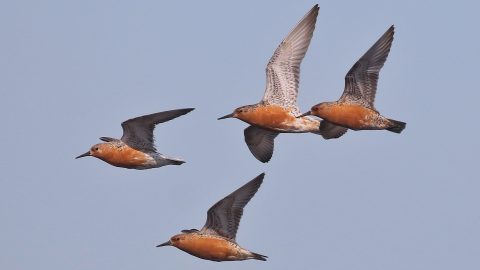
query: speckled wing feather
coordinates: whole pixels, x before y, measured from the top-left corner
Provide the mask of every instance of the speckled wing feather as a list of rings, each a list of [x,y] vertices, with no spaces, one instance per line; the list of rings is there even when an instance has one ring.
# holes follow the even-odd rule
[[[243,214],[243,209],[250,200],[256,193],[263,181],[264,173],[262,173],[252,180],[218,202],[209,209],[207,215],[207,220],[204,226],[200,231],[201,233],[221,236],[235,241],[236,234],[238,229],[241,218]]]
[[[124,143],[131,147],[139,150],[146,151],[156,152],[156,149],[154,145],[154,138],[153,133],[155,125],[168,121],[185,114],[193,110],[193,108],[189,108],[185,109],[181,109],[166,111],[138,117],[130,119],[122,123],[123,135],[121,139]]]
[[[244,135],[245,141],[249,149],[254,156],[260,161],[264,163],[268,162],[271,158],[273,154],[274,146],[274,140],[279,133],[272,131],[267,130],[253,126],[250,126],[244,130]]]
[[[274,104],[293,109],[296,114],[300,113],[296,102],[298,91],[300,75],[300,66],[309,46],[313,33],[319,9],[318,5],[315,5],[280,44],[274,53],[269,62],[266,69],[266,90],[262,102],[269,104]]]
[[[394,33],[394,26],[392,25],[379,39],[354,65],[347,74],[345,78],[345,87],[343,95],[341,97],[339,101],[359,104],[368,108],[374,109],[374,103],[380,69],[382,68],[388,56],[392,44]]]
[[[348,130],[348,128],[336,125],[328,121],[324,120],[322,120],[320,125],[320,129],[319,132],[325,140],[326,139],[335,139],[340,137],[345,134]]]

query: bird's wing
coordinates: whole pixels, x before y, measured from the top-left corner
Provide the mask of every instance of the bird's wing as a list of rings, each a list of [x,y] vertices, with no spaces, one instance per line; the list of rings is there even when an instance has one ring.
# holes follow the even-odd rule
[[[268,162],[271,158],[273,154],[274,146],[274,140],[279,133],[267,130],[253,126],[248,126],[244,131],[245,141],[249,149],[254,156],[260,161],[264,163]]]
[[[133,148],[140,150],[156,152],[155,151],[153,131],[156,125],[168,121],[185,114],[193,110],[193,108],[188,108],[186,109],[181,109],[166,111],[138,117],[130,119],[122,123],[123,133],[121,140],[126,144]]]
[[[304,17],[280,44],[269,61],[266,68],[266,88],[262,102],[269,104],[274,104],[294,109],[298,114],[297,98],[300,76],[300,66],[309,46],[313,33],[319,8],[316,4]]]
[[[340,137],[345,134],[348,130],[348,128],[336,125],[328,121],[324,120],[322,120],[320,125],[320,129],[319,132],[325,140],[326,139],[335,139]]]
[[[264,173],[262,173],[252,180],[218,202],[209,209],[207,215],[207,220],[204,226],[200,231],[201,233],[208,234],[218,235],[235,241],[236,234],[238,229],[241,218],[243,214],[243,209],[250,200],[256,193],[263,181]]]
[[[379,39],[353,66],[346,75],[345,80],[345,86],[343,94],[339,101],[355,103],[375,110],[374,105],[375,96],[377,88],[377,84],[379,73],[387,58],[391,47],[394,35],[394,26],[392,25]]]
[[[120,140],[114,138],[108,137],[100,137],[99,139],[105,142],[116,142]]]

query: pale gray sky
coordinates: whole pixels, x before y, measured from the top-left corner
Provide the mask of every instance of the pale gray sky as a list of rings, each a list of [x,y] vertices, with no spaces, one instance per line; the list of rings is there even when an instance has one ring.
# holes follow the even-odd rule
[[[390,25],[395,24],[396,32],[391,52],[380,76],[376,107],[383,115],[409,123],[401,135],[383,131],[349,132],[340,139],[327,141],[313,134],[287,134],[278,136],[274,155],[270,163],[262,164],[251,155],[243,140],[244,123],[237,120],[215,120],[241,105],[256,103],[263,95],[266,63],[281,40],[317,1],[171,1],[20,1],[0,2],[0,113],[2,117],[0,168],[0,269],[25,269],[340,269],[480,269],[480,206],[478,101],[480,97],[477,81],[480,41],[478,34],[480,4],[474,1],[322,1],[314,37],[302,66],[299,102],[302,111],[321,101],[337,99],[343,90],[344,74]],[[252,261],[217,263],[201,260],[173,248],[154,248],[182,229],[201,228],[211,205],[262,172],[266,172],[264,184],[246,208],[237,237],[238,243],[250,250],[270,256],[267,262]],[[158,127],[155,132],[159,151],[186,159],[187,164],[143,171],[116,168],[93,158],[74,160],[102,136],[121,137],[121,121],[140,115],[182,107],[196,107],[195,111]]]

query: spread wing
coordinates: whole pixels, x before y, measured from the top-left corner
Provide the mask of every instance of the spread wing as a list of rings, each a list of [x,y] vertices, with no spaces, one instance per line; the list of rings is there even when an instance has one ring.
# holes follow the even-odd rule
[[[262,183],[265,174],[263,173],[252,180],[218,202],[209,209],[207,215],[207,220],[200,232],[207,234],[219,235],[225,237],[234,241],[236,236],[240,220],[243,214],[243,209],[257,191]]]
[[[273,154],[274,146],[274,140],[279,133],[267,130],[253,126],[250,126],[244,130],[245,141],[249,149],[254,156],[260,161],[264,163],[268,162],[271,158]]]
[[[344,92],[340,100],[346,102],[355,103],[369,108],[374,109],[374,103],[380,69],[382,68],[388,56],[392,44],[394,33],[394,26],[392,25],[379,39],[354,65],[347,74],[345,78],[345,87]]]
[[[296,102],[298,91],[300,72],[300,66],[309,46],[313,33],[319,9],[318,5],[315,5],[280,44],[274,53],[269,62],[266,69],[266,89],[262,101],[268,104],[274,104],[294,109],[298,114],[299,112]]]
[[[154,139],[153,133],[155,125],[168,121],[185,114],[193,110],[193,108],[188,108],[186,109],[181,109],[166,111],[138,117],[130,119],[122,123],[123,133],[121,140],[123,142],[131,147],[139,150],[155,152]]]

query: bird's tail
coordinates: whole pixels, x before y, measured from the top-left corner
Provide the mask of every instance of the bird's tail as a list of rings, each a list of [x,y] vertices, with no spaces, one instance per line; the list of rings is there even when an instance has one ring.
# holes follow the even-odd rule
[[[184,163],[185,163],[185,161],[180,159],[173,158],[169,158],[167,159],[169,162],[169,164],[176,165],[180,165]]]
[[[253,259],[264,261],[266,261],[268,257],[267,256],[252,252],[251,253],[250,258]]]
[[[393,132],[397,133],[401,133],[405,128],[407,123],[391,119],[388,119],[391,125],[390,126],[387,130]]]

